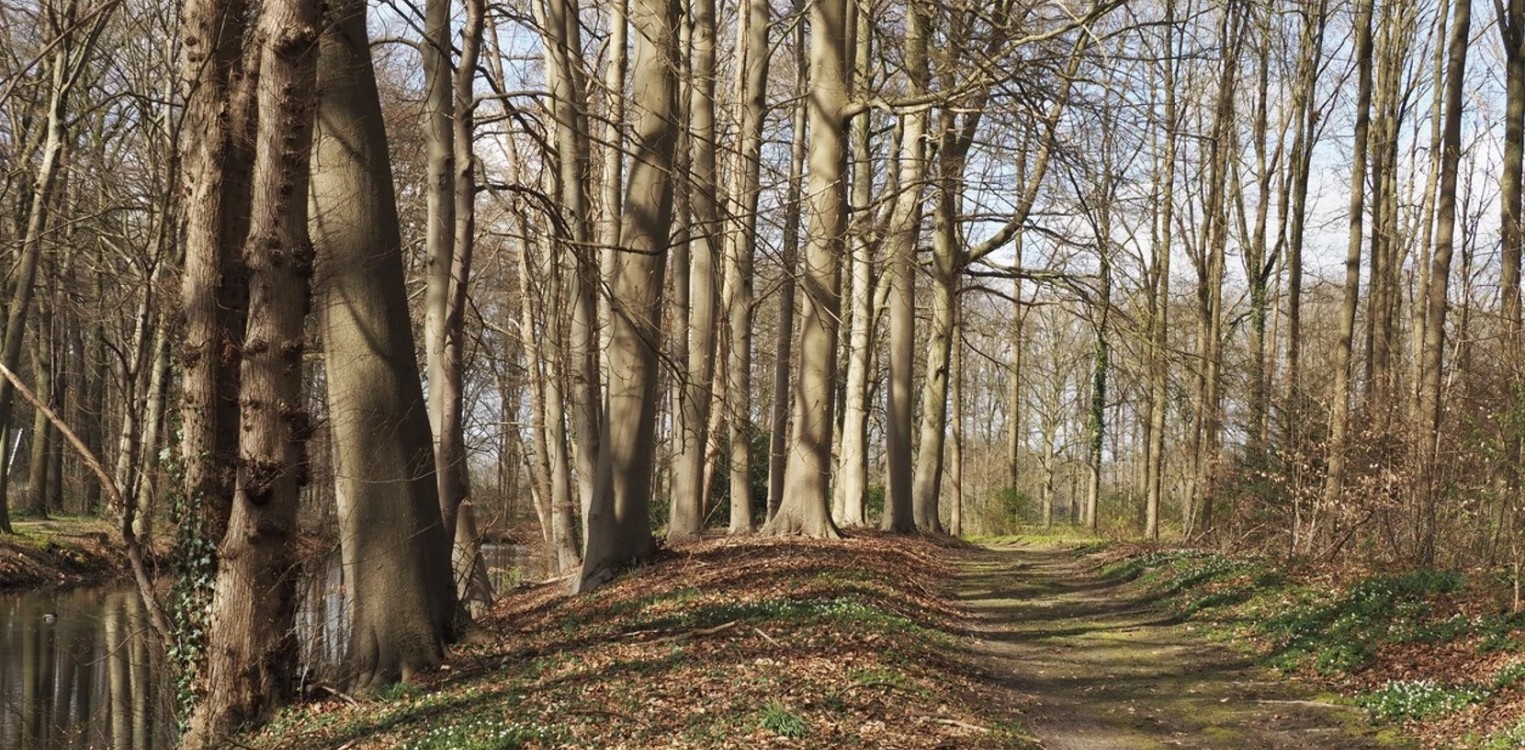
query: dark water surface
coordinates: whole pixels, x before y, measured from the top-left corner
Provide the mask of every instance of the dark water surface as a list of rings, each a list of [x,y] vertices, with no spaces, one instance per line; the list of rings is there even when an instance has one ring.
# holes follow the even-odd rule
[[[170,750],[175,740],[172,697],[157,648],[151,642],[144,607],[130,583],[110,586],[36,590],[0,594],[0,750]],[[346,645],[346,598],[342,570],[336,553],[318,574],[305,583],[296,624],[306,673],[321,676],[339,662]],[[484,545],[483,552],[497,589],[515,584],[520,576],[539,577],[544,574],[534,550],[519,545]]]

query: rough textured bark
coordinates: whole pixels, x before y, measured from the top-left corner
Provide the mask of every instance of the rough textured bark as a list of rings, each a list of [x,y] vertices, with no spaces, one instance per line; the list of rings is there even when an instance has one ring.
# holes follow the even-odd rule
[[[846,0],[812,0],[810,7],[810,45],[809,58],[811,89],[807,105],[810,134],[806,193],[808,225],[802,274],[800,368],[792,396],[795,416],[782,506],[763,528],[767,534],[796,534],[832,538],[840,535],[830,516],[829,481],[835,406],[834,389],[837,366],[836,347],[840,299],[838,261],[843,254],[845,223],[846,110],[848,86]]]
[[[290,697],[298,650],[295,641],[297,507],[307,475],[305,443],[311,431],[303,394],[304,319],[307,313],[313,255],[307,232],[307,192],[312,131],[319,7],[317,0],[272,0],[262,6],[252,51],[261,57],[257,100],[260,116],[255,144],[248,238],[243,251],[249,274],[249,311],[241,361],[241,433],[234,500],[226,537],[221,542],[207,638],[206,692],[193,713],[183,746],[197,748],[220,746],[225,735],[244,723],[261,721]]]
[[[441,519],[426,405],[419,378],[403,283],[402,252],[389,158],[365,23],[365,5],[357,0],[329,3],[321,40],[317,126],[313,171],[313,237],[317,250],[317,291],[322,334],[345,579],[354,602],[347,668],[351,684],[362,689],[404,679],[440,663],[457,605],[450,561],[451,544]]]
[[[184,197],[184,264],[181,274],[181,303],[185,324],[178,356],[181,374],[180,424],[185,496],[190,507],[198,509],[201,532],[209,539],[221,539],[231,510],[234,482],[231,467],[236,456],[238,429],[238,345],[242,342],[245,278],[237,252],[247,231],[246,211],[254,120],[251,96],[256,76],[242,64],[247,5],[241,0],[188,0],[182,10],[180,81],[186,101],[180,146]]]
[[[648,513],[652,485],[657,404],[657,354],[661,297],[667,243],[671,228],[673,188],[671,174],[678,133],[677,122],[676,40],[677,8],[673,0],[636,0],[631,17],[636,31],[633,103],[638,111],[618,251],[610,281],[612,295],[607,412],[600,439],[595,492],[586,516],[587,538],[581,574],[574,577],[573,592],[591,590],[631,561],[645,558],[655,550]]]

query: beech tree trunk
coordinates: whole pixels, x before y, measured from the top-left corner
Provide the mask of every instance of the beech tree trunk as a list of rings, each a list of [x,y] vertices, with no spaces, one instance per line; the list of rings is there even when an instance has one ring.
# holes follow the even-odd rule
[[[751,453],[755,431],[751,416],[753,294],[753,273],[760,190],[762,132],[766,108],[766,89],[769,66],[769,28],[770,6],[767,0],[747,0],[737,31],[738,45],[742,58],[738,69],[736,102],[738,129],[736,159],[732,167],[733,185],[730,196],[734,204],[726,285],[730,333],[729,360],[727,370],[728,384],[730,457],[729,490],[731,507],[729,531],[734,534],[753,530]]]
[[[772,389],[772,410],[770,427],[767,513],[766,520],[774,518],[782,504],[786,488],[785,477],[789,453],[788,438],[790,423],[790,391],[797,295],[796,273],[800,240],[801,190],[806,155],[807,119],[806,95],[808,67],[805,63],[804,26],[798,24],[795,31],[796,95],[786,201],[781,258],[782,278],[779,294],[779,317]]]
[[[912,442],[915,329],[915,257],[922,216],[922,192],[926,168],[926,139],[929,115],[923,111],[902,115],[897,178],[899,190],[891,210],[886,239],[887,272],[889,276],[889,381],[886,417],[887,450],[886,493],[882,529],[906,534],[915,530],[913,481],[915,462]],[[908,95],[925,94],[929,85],[927,53],[928,18],[926,6],[918,0],[908,7],[905,46]]]
[[[586,516],[587,538],[582,570],[573,583],[573,593],[592,590],[632,561],[646,558],[655,550],[648,513],[653,480],[657,402],[657,348],[666,250],[672,226],[673,194],[672,170],[678,137],[676,72],[678,8],[674,0],[635,0],[631,19],[636,30],[633,103],[638,111],[619,242],[611,279],[611,338],[609,354],[607,413],[600,438],[596,487]]]
[[[349,653],[345,659],[350,684],[361,690],[411,677],[440,663],[445,643],[455,637],[456,591],[451,572],[451,539],[441,519],[429,421],[419,376],[403,278],[402,251],[388,150],[365,23],[365,5],[358,0],[330,2],[322,31],[312,199],[313,235],[317,250],[317,292],[322,334],[345,580],[354,603]]]
[[[849,79],[846,0],[810,0],[810,84],[807,209],[807,227],[803,272],[799,376],[792,392],[795,414],[782,506],[764,527],[764,534],[835,538],[840,535],[830,515],[831,450],[835,408],[836,348],[840,307],[838,259],[843,255],[845,236],[846,110]]]
[[[688,328],[678,334],[687,337],[685,375],[682,382],[683,396],[675,428],[679,433],[679,451],[674,459],[671,511],[667,538],[672,541],[696,537],[703,529],[708,488],[703,481],[716,353],[717,296],[715,292],[715,259],[720,227],[717,194],[715,104],[716,50],[715,0],[690,0],[692,62],[689,107],[691,189],[689,203],[692,212],[691,237],[688,246]]]

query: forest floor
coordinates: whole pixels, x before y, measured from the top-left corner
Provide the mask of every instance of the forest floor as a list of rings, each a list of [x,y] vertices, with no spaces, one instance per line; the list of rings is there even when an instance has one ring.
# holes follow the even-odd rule
[[[1025,726],[1047,750],[1148,750],[1152,748],[1190,748],[1315,750],[1408,747],[1392,731],[1378,732],[1359,708],[1333,701],[1305,685],[1255,665],[1251,655],[1210,640],[1167,607],[1148,588],[1123,577],[1102,575],[1097,560],[1064,547],[994,546],[967,555],[956,584],[958,597],[976,616],[977,649],[1011,692],[1013,709],[1023,713]]]
[[[503,597],[470,642],[453,647],[444,668],[416,683],[356,697],[322,685],[237,746],[267,750],[506,750],[510,748],[1015,748],[1020,750],[1283,749],[1471,748],[1497,750],[1525,747],[1525,623],[1499,609],[1499,581],[1485,573],[1295,569],[1198,550],[1034,540],[977,546],[942,538],[890,537],[867,531],[843,542],[718,537],[662,550],[656,560],[585,596],[568,596],[565,580],[521,587]]]
[[[14,535],[0,534],[0,591],[49,586],[99,583],[126,576],[127,562],[113,527],[109,522],[99,519],[61,516],[43,520],[13,519]]]

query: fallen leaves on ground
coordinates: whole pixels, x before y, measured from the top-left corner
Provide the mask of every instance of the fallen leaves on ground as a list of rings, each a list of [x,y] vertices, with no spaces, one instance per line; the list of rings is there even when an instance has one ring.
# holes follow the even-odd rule
[[[995,710],[994,687],[971,668],[963,651],[965,615],[944,590],[961,548],[951,542],[866,533],[842,542],[755,538],[706,540],[662,551],[658,559],[586,596],[567,596],[563,582],[512,592],[483,620],[484,636],[453,651],[444,669],[417,684],[374,698],[326,700],[284,711],[264,732],[243,742],[257,748],[453,748],[578,747],[603,748],[992,748],[1029,746],[1021,729]]]

